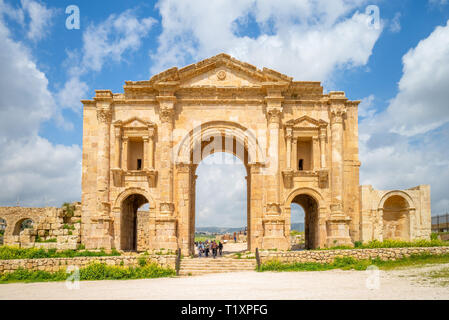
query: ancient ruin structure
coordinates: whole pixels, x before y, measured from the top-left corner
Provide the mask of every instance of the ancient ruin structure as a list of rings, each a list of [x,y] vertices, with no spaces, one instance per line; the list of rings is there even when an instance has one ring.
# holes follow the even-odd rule
[[[352,244],[356,241],[391,238],[408,240],[430,237],[430,187],[422,186],[408,190],[378,191],[369,186],[359,186],[358,101],[350,101],[343,92],[324,93],[320,82],[300,82],[271,69],[262,70],[224,54],[219,55],[180,69],[173,68],[156,75],[149,80],[125,82],[124,93],[115,94],[107,90],[97,90],[93,100],[84,100],[84,113],[81,241],[88,248],[115,248],[124,250],[181,249],[186,253],[193,253],[195,217],[196,168],[203,158],[214,152],[228,152],[239,158],[247,169],[247,237],[249,250],[274,248],[285,250],[290,248],[290,209],[292,202],[301,205],[305,212],[305,239],[307,248]],[[145,203],[149,204],[149,211],[137,211]]]

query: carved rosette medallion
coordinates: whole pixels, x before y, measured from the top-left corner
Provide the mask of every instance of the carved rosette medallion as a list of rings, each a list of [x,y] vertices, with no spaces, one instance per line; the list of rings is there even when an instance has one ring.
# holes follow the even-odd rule
[[[222,70],[218,72],[217,75],[217,79],[221,81],[225,80],[227,75],[225,71]]]

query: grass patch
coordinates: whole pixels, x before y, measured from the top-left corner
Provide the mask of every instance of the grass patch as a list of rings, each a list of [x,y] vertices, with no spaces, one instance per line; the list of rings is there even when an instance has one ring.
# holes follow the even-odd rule
[[[70,250],[58,251],[55,249],[48,249],[48,250],[41,248],[23,248],[7,246],[0,246],[0,260],[25,259],[53,258],[61,258],[84,257],[113,256],[120,256],[120,253],[114,249],[110,253],[106,253],[104,250],[98,251],[88,251]]]
[[[449,286],[449,266],[448,268],[444,268],[440,270],[432,271],[428,273],[425,275],[433,280],[436,280],[439,285],[445,286]]]
[[[56,238],[46,239],[48,240],[43,240],[43,239],[39,237],[41,236],[36,236],[35,238],[35,242],[38,243],[56,243],[57,241],[57,239]]]
[[[135,267],[109,266],[103,263],[93,263],[79,270],[80,281],[107,280],[143,279],[150,278],[168,277],[175,276],[175,272],[173,269],[163,268],[154,263],[148,263]],[[38,282],[61,281],[65,281],[69,275],[63,269],[56,272],[38,271],[39,270],[34,271],[23,269],[19,269],[10,273],[4,273],[0,275],[0,283],[25,282]]]
[[[365,249],[388,248],[394,248],[417,247],[430,247],[449,246],[449,241],[444,241],[436,239],[428,240],[403,241],[397,240],[390,240],[389,239],[382,241],[374,240],[367,243],[363,243],[359,241],[354,242],[354,247],[346,246],[339,246],[328,248],[319,248],[315,250],[337,250],[360,249]]]
[[[261,271],[323,271],[335,269],[350,270],[365,270],[369,265],[374,265],[383,270],[388,270],[397,268],[414,266],[428,264],[434,264],[449,263],[449,254],[437,255],[422,254],[418,255],[411,255],[410,257],[394,260],[390,260],[384,261],[379,258],[373,259],[360,260],[350,257],[337,257],[333,263],[319,263],[315,262],[299,263],[284,263],[277,260],[272,260],[262,264],[260,270]]]

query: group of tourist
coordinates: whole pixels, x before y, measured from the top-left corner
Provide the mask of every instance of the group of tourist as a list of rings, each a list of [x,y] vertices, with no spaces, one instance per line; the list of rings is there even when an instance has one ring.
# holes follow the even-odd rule
[[[218,255],[222,256],[223,252],[223,245],[220,240],[218,243],[214,240],[210,242],[208,241],[210,240],[206,240],[203,242],[195,242],[195,246],[196,246],[198,251],[198,255],[200,258],[204,256],[204,257],[208,257],[211,253],[214,260]]]

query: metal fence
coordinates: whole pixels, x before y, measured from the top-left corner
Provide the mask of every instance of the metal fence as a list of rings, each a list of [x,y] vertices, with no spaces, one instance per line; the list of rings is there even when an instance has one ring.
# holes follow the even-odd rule
[[[441,215],[432,217],[432,227],[431,227],[433,232],[448,232],[449,230],[449,213],[448,213]]]

